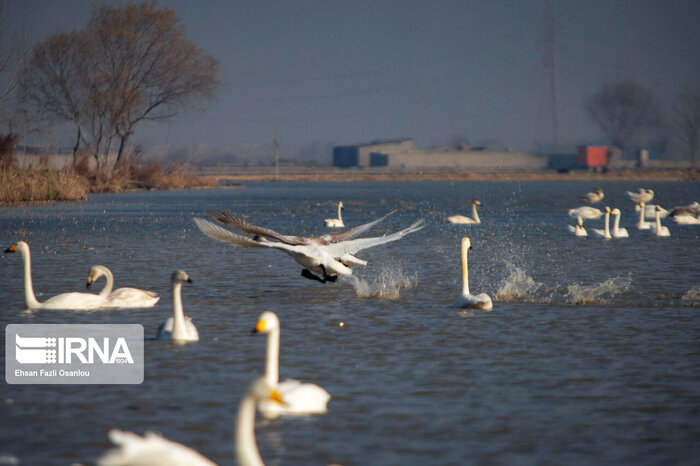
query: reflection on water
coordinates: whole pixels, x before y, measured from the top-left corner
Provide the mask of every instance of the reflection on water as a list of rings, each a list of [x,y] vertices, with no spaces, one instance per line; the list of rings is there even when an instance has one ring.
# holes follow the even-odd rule
[[[592,464],[690,464],[700,457],[700,419],[697,415],[700,366],[697,337],[700,332],[700,262],[697,255],[700,226],[679,226],[668,221],[671,238],[656,238],[635,228],[633,207],[624,193],[642,187],[653,189],[661,206],[684,205],[700,198],[700,183],[602,182],[608,206],[622,209],[622,225],[630,230],[630,239],[605,241],[572,237],[565,226],[572,221],[566,214],[593,185],[589,183],[253,183],[236,190],[131,193],[93,196],[86,202],[0,210],[0,249],[24,239],[32,248],[34,288],[39,300],[67,291],[83,291],[89,266],[102,263],[114,271],[115,287],[135,286],[157,292],[162,300],[152,309],[87,312],[46,311],[24,312],[21,258],[0,254],[0,315],[3,323],[141,323],[149,338],[172,312],[170,274],[178,268],[187,271],[194,283],[183,290],[183,307],[198,327],[201,341],[185,345],[146,340],[145,382],[138,386],[0,386],[0,458],[18,458],[21,464],[90,464],[109,447],[107,432],[114,427],[139,433],[151,430],[196,449],[219,464],[233,464],[231,433],[238,401],[252,378],[262,373],[266,341],[248,335],[261,311],[274,310],[281,319],[280,376],[318,383],[332,394],[328,415],[257,423],[258,444],[267,464]],[[296,234],[320,235],[339,200],[345,202],[344,221],[349,227],[377,219],[396,207],[399,211],[372,229],[371,236],[395,232],[424,216],[427,227],[394,243],[359,252],[368,265],[354,268],[354,277],[324,284],[301,278],[299,265],[279,251],[234,248],[204,237],[191,222],[211,208],[234,212],[253,223]],[[493,312],[472,312],[451,308],[461,289],[460,238],[470,236],[470,286],[475,291],[488,293],[494,300]],[[446,216],[468,212],[472,198],[481,199],[481,225],[451,225]],[[603,221],[586,221],[585,228],[599,228]]]

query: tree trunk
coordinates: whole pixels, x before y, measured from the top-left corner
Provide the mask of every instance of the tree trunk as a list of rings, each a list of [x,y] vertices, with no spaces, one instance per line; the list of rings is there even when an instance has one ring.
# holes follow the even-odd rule
[[[128,133],[124,135],[120,135],[120,142],[116,160],[115,165],[115,167],[118,167],[123,161],[124,153],[128,140],[130,137],[130,133]]]
[[[81,132],[79,126],[77,130],[77,135],[74,147],[73,148],[73,166],[75,167],[77,164],[77,155],[79,148],[81,136]]]

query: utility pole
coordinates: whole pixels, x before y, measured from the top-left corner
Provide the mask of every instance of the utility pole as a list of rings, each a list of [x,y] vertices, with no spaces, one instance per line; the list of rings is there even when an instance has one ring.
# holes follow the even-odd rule
[[[278,132],[276,128],[274,131],[274,139],[273,139],[275,150],[275,180],[279,180],[279,143]]]

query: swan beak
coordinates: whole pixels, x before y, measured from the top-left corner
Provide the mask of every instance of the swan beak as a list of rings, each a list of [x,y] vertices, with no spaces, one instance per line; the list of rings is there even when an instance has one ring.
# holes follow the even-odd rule
[[[91,285],[92,283],[89,279],[86,284],[86,288],[89,288]]]
[[[277,389],[271,389],[270,394],[270,400],[274,401],[282,405],[286,404],[283,399],[282,396]]]
[[[257,334],[264,333],[265,329],[265,320],[261,320],[257,322],[256,327],[254,327],[251,331],[252,334]]]
[[[189,278],[185,281],[188,283],[195,283],[188,277]]]
[[[6,253],[11,253],[15,252],[16,248],[16,244],[11,245],[9,248],[4,251]]]

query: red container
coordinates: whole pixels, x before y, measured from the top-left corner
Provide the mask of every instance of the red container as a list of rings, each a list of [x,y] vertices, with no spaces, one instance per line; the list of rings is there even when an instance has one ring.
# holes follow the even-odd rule
[[[581,167],[606,167],[608,162],[608,146],[595,146],[587,145],[585,146],[579,146],[577,154],[577,165]]]

